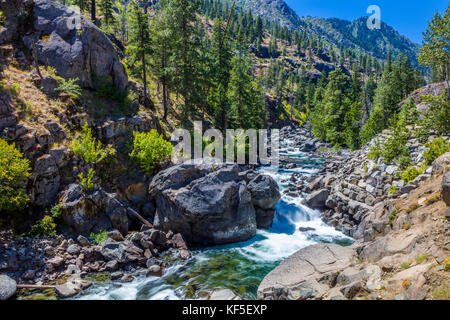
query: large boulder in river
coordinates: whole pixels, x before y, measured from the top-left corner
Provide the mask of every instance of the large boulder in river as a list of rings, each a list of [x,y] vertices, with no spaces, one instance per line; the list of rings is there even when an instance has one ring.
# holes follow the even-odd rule
[[[34,0],[34,32],[29,35],[23,37],[24,43],[28,49],[32,50],[32,43],[36,42],[37,55],[38,59],[42,64],[54,67],[59,75],[65,78],[78,78],[82,87],[89,88],[95,88],[102,83],[108,83],[120,90],[127,88],[128,78],[124,67],[111,41],[101,30],[86,18],[79,15],[73,10],[65,6],[46,0]]]
[[[12,279],[6,275],[0,274],[0,301],[9,299],[10,298],[16,293],[17,287],[16,282]]]
[[[251,193],[252,198],[252,202],[255,206],[265,210],[273,208],[277,203],[281,197],[278,186],[274,180],[269,176],[260,174],[248,183],[248,187]]]
[[[149,187],[149,194],[156,199],[157,211],[154,223],[156,226],[182,234],[185,239],[189,244],[202,246],[229,243],[248,240],[256,234],[257,224],[255,209],[251,191],[247,184],[241,168],[234,164],[212,164],[211,159],[205,159],[201,161],[188,162],[162,171],[155,176]],[[271,177],[257,179],[261,185],[255,182],[256,195],[264,194],[273,195],[269,203],[264,203],[259,199],[266,209],[271,209],[276,204],[274,200],[278,192],[276,184]],[[266,217],[263,224],[270,225],[272,221],[268,222]],[[260,181],[266,181],[265,189]]]

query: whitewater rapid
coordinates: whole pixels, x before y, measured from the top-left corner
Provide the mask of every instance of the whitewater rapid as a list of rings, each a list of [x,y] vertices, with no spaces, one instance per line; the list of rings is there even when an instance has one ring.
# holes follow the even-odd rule
[[[282,197],[276,206],[276,214],[273,225],[269,230],[259,230],[254,238],[244,242],[208,248],[193,250],[191,259],[187,261],[178,261],[166,269],[162,278],[145,277],[145,270],[134,273],[135,279],[129,283],[109,282],[95,285],[78,299],[120,299],[127,300],[146,299],[150,300],[171,299],[205,299],[212,290],[223,288],[229,289],[244,299],[256,299],[256,290],[263,277],[285,258],[302,248],[321,242],[332,242],[344,244],[350,244],[352,239],[324,223],[320,218],[320,212],[309,208],[301,204],[303,197],[292,197],[283,192],[288,186],[288,181],[292,174],[296,172],[306,175],[310,175],[316,172],[322,163],[321,159],[312,158],[293,147],[293,141],[287,140],[281,142],[280,156],[288,157],[289,161],[298,164],[296,169],[288,169],[272,167],[261,167],[259,171],[273,177],[279,186]],[[313,229],[305,232],[299,231],[300,227]]]

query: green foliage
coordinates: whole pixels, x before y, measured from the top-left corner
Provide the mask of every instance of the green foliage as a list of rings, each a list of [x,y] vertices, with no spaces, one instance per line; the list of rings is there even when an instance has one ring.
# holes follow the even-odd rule
[[[406,146],[408,135],[404,130],[405,129],[398,126],[393,128],[390,136],[385,140],[384,144],[380,147],[379,145],[374,149],[370,151],[368,156],[374,157],[373,156],[377,155],[377,156],[381,155],[383,162],[388,164],[393,162],[393,160],[401,158],[408,156],[408,150]]]
[[[350,83],[350,79],[339,68],[329,74],[328,82],[321,102],[317,104],[312,112],[312,121],[313,131],[316,136],[323,140],[330,142],[335,145],[342,145],[348,140],[352,145],[359,144],[359,138],[355,137],[355,127],[359,127],[358,120],[360,117],[360,104],[351,105],[350,93],[348,89]],[[347,121],[345,121],[348,112]]]
[[[58,220],[61,216],[61,209],[59,205],[57,204],[53,206],[48,213],[54,220]]]
[[[420,129],[418,133],[419,138],[423,140],[427,139],[430,131],[434,131],[441,135],[450,132],[450,103],[447,92],[445,92],[439,96],[426,96],[422,98],[423,102],[429,105],[429,107],[426,111],[422,113],[422,119],[419,121]]]
[[[262,128],[264,117],[264,109],[262,101],[263,97],[262,93],[262,89],[257,83],[252,81],[252,68],[250,60],[247,54],[241,51],[237,56],[233,57],[232,62],[233,67],[231,71],[229,94],[229,99],[231,102],[231,127],[236,128],[241,128],[245,129],[252,128]]]
[[[401,175],[402,180],[408,183],[412,181],[418,176],[422,173],[416,166],[409,166],[404,172],[403,170],[402,177]]]
[[[91,130],[86,122],[82,129],[82,134],[80,138],[73,141],[72,148],[75,154],[83,159],[86,163],[91,164],[99,163],[107,158],[115,155],[116,150],[109,145],[104,148],[100,142],[93,138]]]
[[[396,209],[394,209],[389,216],[389,220],[388,224],[392,227],[393,223],[394,220],[397,215],[397,213],[398,213]]]
[[[133,132],[133,149],[129,156],[136,160],[144,173],[149,174],[153,173],[157,166],[164,161],[170,158],[173,148],[172,144],[164,139],[162,135],[159,135],[157,131],[154,129],[149,132]]]
[[[91,167],[88,172],[86,176],[85,177],[83,172],[78,175],[78,178],[83,189],[83,190],[87,191],[87,192],[92,190],[94,188],[94,184],[93,180],[94,176],[94,171]]]
[[[426,261],[427,260],[429,255],[427,254],[429,253],[424,253],[421,255],[416,257],[415,259],[417,264],[420,264]]]
[[[127,47],[128,64],[133,66],[132,71],[133,74],[141,79],[144,86],[144,93],[147,97],[147,75],[149,63],[149,57],[148,53],[152,51],[148,16],[144,13],[142,8],[134,0],[130,4],[131,9],[129,23],[129,37]]]
[[[30,199],[26,192],[26,181],[30,174],[30,168],[29,161],[23,158],[23,155],[15,148],[14,144],[10,145],[4,140],[0,138],[0,212],[11,212],[17,210],[23,209]]]
[[[423,157],[424,163],[428,166],[432,164],[435,159],[447,152],[450,152],[450,142],[446,140],[441,137],[436,137],[433,141],[426,144],[427,150],[423,153]]]
[[[57,77],[56,80],[58,81],[59,85],[55,90],[55,91],[64,93],[68,95],[73,98],[78,98],[81,96],[82,92],[80,87],[76,82],[80,81],[79,80],[78,78],[72,78],[67,80],[61,77]]]
[[[367,143],[377,134],[381,132],[384,128],[383,121],[384,123],[384,118],[383,111],[381,107],[375,106],[374,109],[369,118],[363,127],[361,131],[361,142],[363,145]]]
[[[355,101],[350,107],[349,111],[345,115],[345,122],[344,126],[345,128],[345,144],[353,150],[359,149],[360,145],[360,140],[361,120],[362,116],[361,107],[361,103]]]
[[[108,232],[105,230],[104,230],[97,233],[91,233],[89,237],[89,239],[95,243],[96,244],[100,244],[106,241],[108,237]]]
[[[420,49],[419,62],[424,66],[432,68],[439,71],[441,75],[441,80],[446,80],[448,83],[448,78],[450,71],[450,45],[449,36],[450,14],[450,5],[448,5],[446,10],[443,15],[436,13],[433,18],[428,24],[427,28],[423,35],[423,41],[422,46]]]
[[[100,80],[97,86],[95,93],[96,97],[106,99],[110,101],[124,102],[125,98],[129,95],[127,90],[118,90],[112,83],[110,79],[105,78],[105,79]]]
[[[394,194],[397,190],[397,187],[393,186],[391,186],[388,191],[390,194]]]
[[[376,160],[378,158],[382,155],[382,147],[380,141],[377,139],[374,143],[374,145],[372,146],[367,154],[367,158],[372,160]]]
[[[401,110],[399,114],[398,121],[397,125],[403,127],[410,125],[415,125],[419,119],[419,112],[416,107],[414,99],[411,96],[402,106]]]
[[[30,237],[31,236],[42,235],[53,237],[57,236],[56,235],[56,224],[51,216],[45,215],[42,220],[38,221],[35,225],[32,226],[30,231],[29,232]]]

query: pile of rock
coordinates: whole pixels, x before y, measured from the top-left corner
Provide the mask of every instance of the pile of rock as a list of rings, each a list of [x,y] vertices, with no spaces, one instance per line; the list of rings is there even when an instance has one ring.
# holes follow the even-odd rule
[[[131,233],[124,238],[118,230],[109,231],[107,240],[99,244],[93,243],[83,236],[78,236],[76,240],[61,235],[56,238],[31,239],[26,237],[19,239],[14,239],[6,233],[1,233],[0,258],[0,272],[6,273],[20,283],[31,284],[47,283],[58,279],[65,275],[74,275],[78,280],[71,281],[66,285],[61,286],[57,291],[60,296],[65,297],[79,293],[83,289],[89,286],[89,282],[83,282],[82,278],[89,273],[104,272],[116,273],[114,277],[118,275],[124,276],[138,269],[147,269],[149,276],[161,276],[166,264],[158,259],[161,253],[168,251],[176,257],[183,259],[190,259],[190,254],[182,235],[171,232],[165,232],[154,229],[148,229],[141,232]]]

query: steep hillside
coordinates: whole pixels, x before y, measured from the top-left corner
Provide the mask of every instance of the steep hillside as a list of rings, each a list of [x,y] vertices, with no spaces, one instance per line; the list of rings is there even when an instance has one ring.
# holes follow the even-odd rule
[[[342,45],[348,48],[357,49],[381,59],[386,59],[389,50],[396,56],[400,53],[407,54],[413,61],[417,60],[418,45],[398,33],[395,29],[383,22],[380,30],[369,30],[366,25],[367,17],[363,17],[353,21],[348,21],[334,18],[328,19],[309,17],[300,18],[284,1],[280,0],[267,1],[263,0],[238,0],[238,5],[246,9],[251,10],[253,14],[259,15],[265,19],[275,22],[292,29],[299,29],[321,37],[339,47]]]
[[[290,8],[284,1],[280,0],[270,0],[266,1],[256,0],[238,0],[237,5],[241,7],[251,11],[253,14],[258,15],[265,19],[279,23],[282,26],[286,26],[290,28],[295,28],[301,23],[300,19],[293,9]]]
[[[408,55],[412,61],[417,61],[418,46],[404,36],[400,35],[395,29],[383,22],[381,24],[381,29],[368,30],[367,25],[367,17],[363,17],[353,21],[352,22],[335,18],[327,19],[306,17],[308,18],[301,19],[306,22],[307,28],[324,37],[331,42],[336,43],[342,43],[345,47],[358,48],[373,55],[378,58],[385,58],[390,50],[395,57],[401,53]]]

